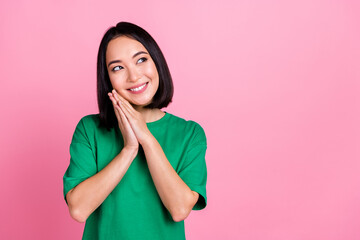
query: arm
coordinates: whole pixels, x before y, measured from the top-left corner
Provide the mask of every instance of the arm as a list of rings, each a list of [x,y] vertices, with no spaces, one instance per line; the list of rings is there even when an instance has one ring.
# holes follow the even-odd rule
[[[69,191],[66,195],[66,199],[68,203],[70,214],[76,221],[85,222],[90,214],[97,209],[122,179],[137,154],[139,144],[134,133],[131,128],[124,114],[118,106],[116,101],[110,93],[109,96],[113,104],[115,113],[117,118],[120,130],[124,139],[124,147],[120,153],[103,169],[99,172],[91,177],[85,180]]]
[[[139,143],[143,148],[148,165],[150,173],[153,179],[156,188],[163,203],[170,213],[174,221],[183,221],[189,214],[199,198],[199,194],[191,190],[175,171],[166,157],[160,145],[148,129],[146,123],[141,114],[137,111],[123,98],[113,90],[113,94],[118,102],[121,109],[125,115],[133,130]]]
[[[69,211],[72,218],[79,222],[85,222],[89,215],[98,208],[101,204],[113,190],[121,180],[124,175],[131,164],[137,153],[137,149],[133,148],[123,148],[123,150],[102,170],[93,176],[87,179],[69,191],[66,195],[66,199],[68,203]]]
[[[155,185],[161,199],[166,208],[168,209],[174,221],[182,221],[187,217],[198,200],[199,194],[191,190],[179,176],[172,167],[165,155],[160,145],[154,137],[150,133],[148,140],[141,144],[144,150],[149,169]]]

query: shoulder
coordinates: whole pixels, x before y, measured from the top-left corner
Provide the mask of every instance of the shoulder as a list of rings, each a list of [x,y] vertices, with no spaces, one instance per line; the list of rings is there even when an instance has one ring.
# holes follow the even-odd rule
[[[179,130],[186,134],[191,135],[191,140],[194,144],[198,142],[202,142],[206,144],[206,135],[204,130],[202,126],[197,122],[193,120],[187,120],[169,113],[166,114],[169,114],[169,121],[171,125],[175,127]]]
[[[94,129],[99,127],[100,121],[99,114],[90,114],[81,118],[77,125],[77,128],[90,129]]]
[[[85,124],[92,124],[99,123],[100,121],[99,114],[91,114],[87,115],[81,118],[80,121],[81,122]]]
[[[85,116],[80,119],[79,124],[81,123],[82,124],[87,125],[85,126],[92,125],[99,125],[100,121],[100,119],[99,114],[90,114]]]
[[[83,117],[79,120],[76,126],[74,134],[75,135],[81,134],[82,135],[88,135],[88,133],[94,132],[98,131],[100,121],[99,114],[91,114]]]

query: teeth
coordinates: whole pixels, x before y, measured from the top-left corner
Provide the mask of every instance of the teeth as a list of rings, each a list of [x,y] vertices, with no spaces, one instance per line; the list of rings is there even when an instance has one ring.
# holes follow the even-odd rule
[[[138,91],[144,88],[146,84],[145,82],[145,84],[139,87],[130,89],[132,91]]]

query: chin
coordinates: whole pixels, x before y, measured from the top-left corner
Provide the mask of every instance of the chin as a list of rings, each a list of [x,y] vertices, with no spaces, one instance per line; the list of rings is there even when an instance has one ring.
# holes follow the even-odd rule
[[[147,106],[151,104],[152,103],[152,99],[151,101],[143,102],[129,101],[133,107],[142,107],[142,108]]]

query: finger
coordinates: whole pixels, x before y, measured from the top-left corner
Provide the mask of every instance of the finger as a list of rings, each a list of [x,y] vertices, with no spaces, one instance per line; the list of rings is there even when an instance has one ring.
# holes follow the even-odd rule
[[[114,88],[112,92],[116,99],[122,103],[126,106],[129,108],[127,109],[133,109],[133,108],[129,102],[118,93],[117,92]]]
[[[115,101],[115,105],[120,105],[121,101],[117,95],[113,92],[111,93],[110,93],[114,99]]]
[[[116,106],[117,110],[118,108],[119,114],[121,117],[122,121],[124,125],[124,126],[129,127],[130,127],[130,125],[126,116],[122,109],[118,106]]]
[[[122,108],[124,111],[126,116],[136,117],[136,111],[130,103],[125,99],[117,93],[115,89],[114,88],[112,92],[116,99],[118,100],[119,104],[121,104],[123,105]]]
[[[115,89],[112,92],[113,95],[117,101],[118,104],[122,110],[129,121],[131,121],[131,118],[135,117],[133,111],[135,111],[129,103],[121,96],[117,93]]]
[[[117,103],[115,99],[111,93],[108,93],[108,95],[110,98],[110,99],[112,102],[114,109],[115,114],[119,122],[120,120],[122,123],[122,119],[121,116],[119,112],[119,109]]]
[[[117,101],[112,93],[107,94],[109,95],[110,99],[112,102],[114,106],[118,105],[118,101]]]
[[[118,95],[114,94],[113,95],[114,100],[115,98],[115,102],[116,106],[120,107],[118,108],[122,110],[125,115],[126,115],[124,111],[125,111],[124,106],[124,102],[120,99]],[[127,111],[126,112],[127,114]]]
[[[119,95],[115,89],[114,90],[113,88],[112,93],[117,102],[122,101],[124,101],[124,98],[123,98]]]
[[[108,95],[113,105],[115,111],[115,105],[116,107],[117,103],[115,99],[111,93],[108,93]]]
[[[129,124],[128,119],[126,115],[127,112],[125,108],[124,110],[124,106],[123,102],[120,101],[122,100],[116,101],[116,100],[114,96],[114,94],[112,94],[111,97],[113,99],[113,103],[116,109],[117,109],[122,121],[123,121],[124,125],[125,123]]]
[[[129,104],[123,103],[122,104],[122,108],[126,114],[127,117],[128,115],[128,118],[136,118],[136,114],[135,112],[136,110],[128,103]]]
[[[113,95],[110,93],[108,95],[110,99],[111,100],[114,107],[114,109],[117,104],[117,102]]]

